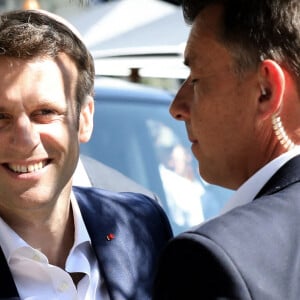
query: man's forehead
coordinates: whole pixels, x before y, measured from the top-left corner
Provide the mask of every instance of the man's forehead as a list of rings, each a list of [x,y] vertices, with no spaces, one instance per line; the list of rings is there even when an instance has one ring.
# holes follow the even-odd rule
[[[196,60],[200,51],[199,46],[201,46],[202,41],[202,37],[198,35],[198,26],[194,23],[189,34],[188,38],[184,52],[184,64],[189,67],[191,66],[192,62]]]
[[[206,52],[211,50],[207,48],[207,43],[220,46],[220,36],[222,17],[223,9],[222,5],[213,4],[215,5],[210,5],[202,10],[197,16],[193,24],[187,41],[186,46],[184,53],[184,63],[189,67],[193,61],[201,59],[199,55],[203,50],[203,54],[210,54]]]

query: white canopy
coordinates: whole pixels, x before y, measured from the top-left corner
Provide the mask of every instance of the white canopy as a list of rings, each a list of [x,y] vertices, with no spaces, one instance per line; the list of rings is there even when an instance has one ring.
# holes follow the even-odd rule
[[[130,69],[135,68],[140,70],[140,74],[146,76],[184,78],[187,76],[187,70],[183,65],[183,51],[189,32],[189,27],[184,23],[181,7],[172,4],[157,0],[115,0],[86,8],[75,14],[69,15],[65,12],[60,13],[66,18],[79,30],[83,37],[83,39],[91,51],[96,61],[96,73],[104,75],[117,75],[116,72],[123,76]]]

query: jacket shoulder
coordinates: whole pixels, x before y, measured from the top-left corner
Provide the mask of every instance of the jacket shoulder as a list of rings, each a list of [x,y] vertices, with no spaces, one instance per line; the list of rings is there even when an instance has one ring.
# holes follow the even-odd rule
[[[73,191],[83,215],[83,217],[91,215],[106,218],[110,217],[113,220],[120,220],[124,219],[124,222],[129,223],[128,225],[133,225],[128,220],[134,219],[136,223],[140,222],[141,225],[150,228],[162,228],[164,232],[162,232],[168,240],[173,235],[169,221],[163,209],[158,202],[143,194],[131,192],[116,192],[95,188],[78,187],[73,186]]]
[[[137,209],[137,205],[140,209],[142,208],[150,210],[162,210],[161,206],[152,198],[149,197],[149,196],[139,192],[117,192],[99,188],[91,187],[85,187],[73,186],[72,189],[79,204],[82,205],[90,206],[95,208],[101,206],[106,206],[115,207],[120,206],[125,209],[132,210]]]
[[[291,286],[290,282],[299,282],[300,257],[299,250],[300,204],[299,200],[300,184],[297,182],[284,189],[273,194],[260,197],[248,204],[234,209],[223,215],[211,220],[180,235],[170,242],[164,254],[162,272],[165,268],[165,264],[170,268],[171,261],[176,261],[178,272],[174,270],[186,285],[184,289],[192,288],[180,274],[190,272],[203,283],[203,293],[199,292],[198,296],[203,296],[207,292],[206,296],[229,296],[235,299],[297,299],[300,292],[299,284]],[[282,259],[287,257],[294,258],[291,260]],[[186,261],[190,259],[190,264]]]

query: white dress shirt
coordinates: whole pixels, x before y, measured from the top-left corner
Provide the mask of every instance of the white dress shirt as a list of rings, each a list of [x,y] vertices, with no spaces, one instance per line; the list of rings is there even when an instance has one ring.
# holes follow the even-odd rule
[[[90,187],[92,186],[91,182],[89,178],[85,168],[80,158],[79,158],[77,166],[75,171],[73,175],[72,182],[73,186]]]
[[[14,231],[0,218],[0,243],[16,284],[21,299],[32,300],[53,300],[57,299],[62,300],[101,300],[106,299],[105,293],[100,295],[100,285],[102,286],[100,279],[100,273],[96,257],[91,246],[91,242],[80,212],[77,201],[72,193],[71,202],[74,216],[75,234],[74,244],[67,258],[65,270],[53,265],[49,264],[47,257],[40,251],[31,247]],[[69,273],[80,272],[85,274],[76,287]]]
[[[281,155],[270,162],[258,171],[244,183],[238,189],[224,206],[220,214],[223,214],[231,210],[236,207],[247,204],[252,201],[262,188],[267,182],[283,165],[294,157],[300,154],[300,146],[296,146],[291,150]]]

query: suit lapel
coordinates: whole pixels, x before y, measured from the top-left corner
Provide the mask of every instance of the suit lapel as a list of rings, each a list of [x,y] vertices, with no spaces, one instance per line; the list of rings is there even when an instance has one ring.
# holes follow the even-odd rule
[[[18,294],[17,289],[12,276],[3,252],[1,248],[0,249],[0,299],[5,300],[13,300],[20,299]]]
[[[126,236],[126,226],[120,218],[120,215],[112,205],[107,205],[105,201],[99,201],[99,199],[92,199],[91,195],[76,192],[76,189],[74,188],[75,195],[80,207],[82,215],[91,239],[92,243],[100,268],[101,276],[105,277],[106,287],[111,299],[116,299],[121,300],[132,299],[135,292],[135,287],[133,283],[133,266],[131,254],[133,252],[126,245],[130,244],[130,237]],[[100,198],[98,194],[96,198]],[[91,208],[91,203],[93,204]]]
[[[127,225],[126,214],[120,213],[120,206],[114,206],[114,201],[109,200],[109,204],[105,200],[105,191],[101,195],[103,201],[99,201],[99,195],[87,194],[79,193],[75,187],[74,191],[85,223],[91,239],[92,243],[100,268],[101,275],[105,280],[107,289],[111,299],[126,300],[131,299],[135,299],[135,295],[136,287],[134,283],[134,270],[141,266],[134,266],[139,260],[134,257],[135,250],[132,246],[136,244],[135,237],[128,230]],[[0,247],[0,300],[16,300],[20,299],[11,273],[2,250]]]
[[[269,195],[275,193],[293,183],[300,181],[300,155],[295,157],[289,161],[278,170],[270,179],[260,191],[255,198],[258,198],[265,195]]]

